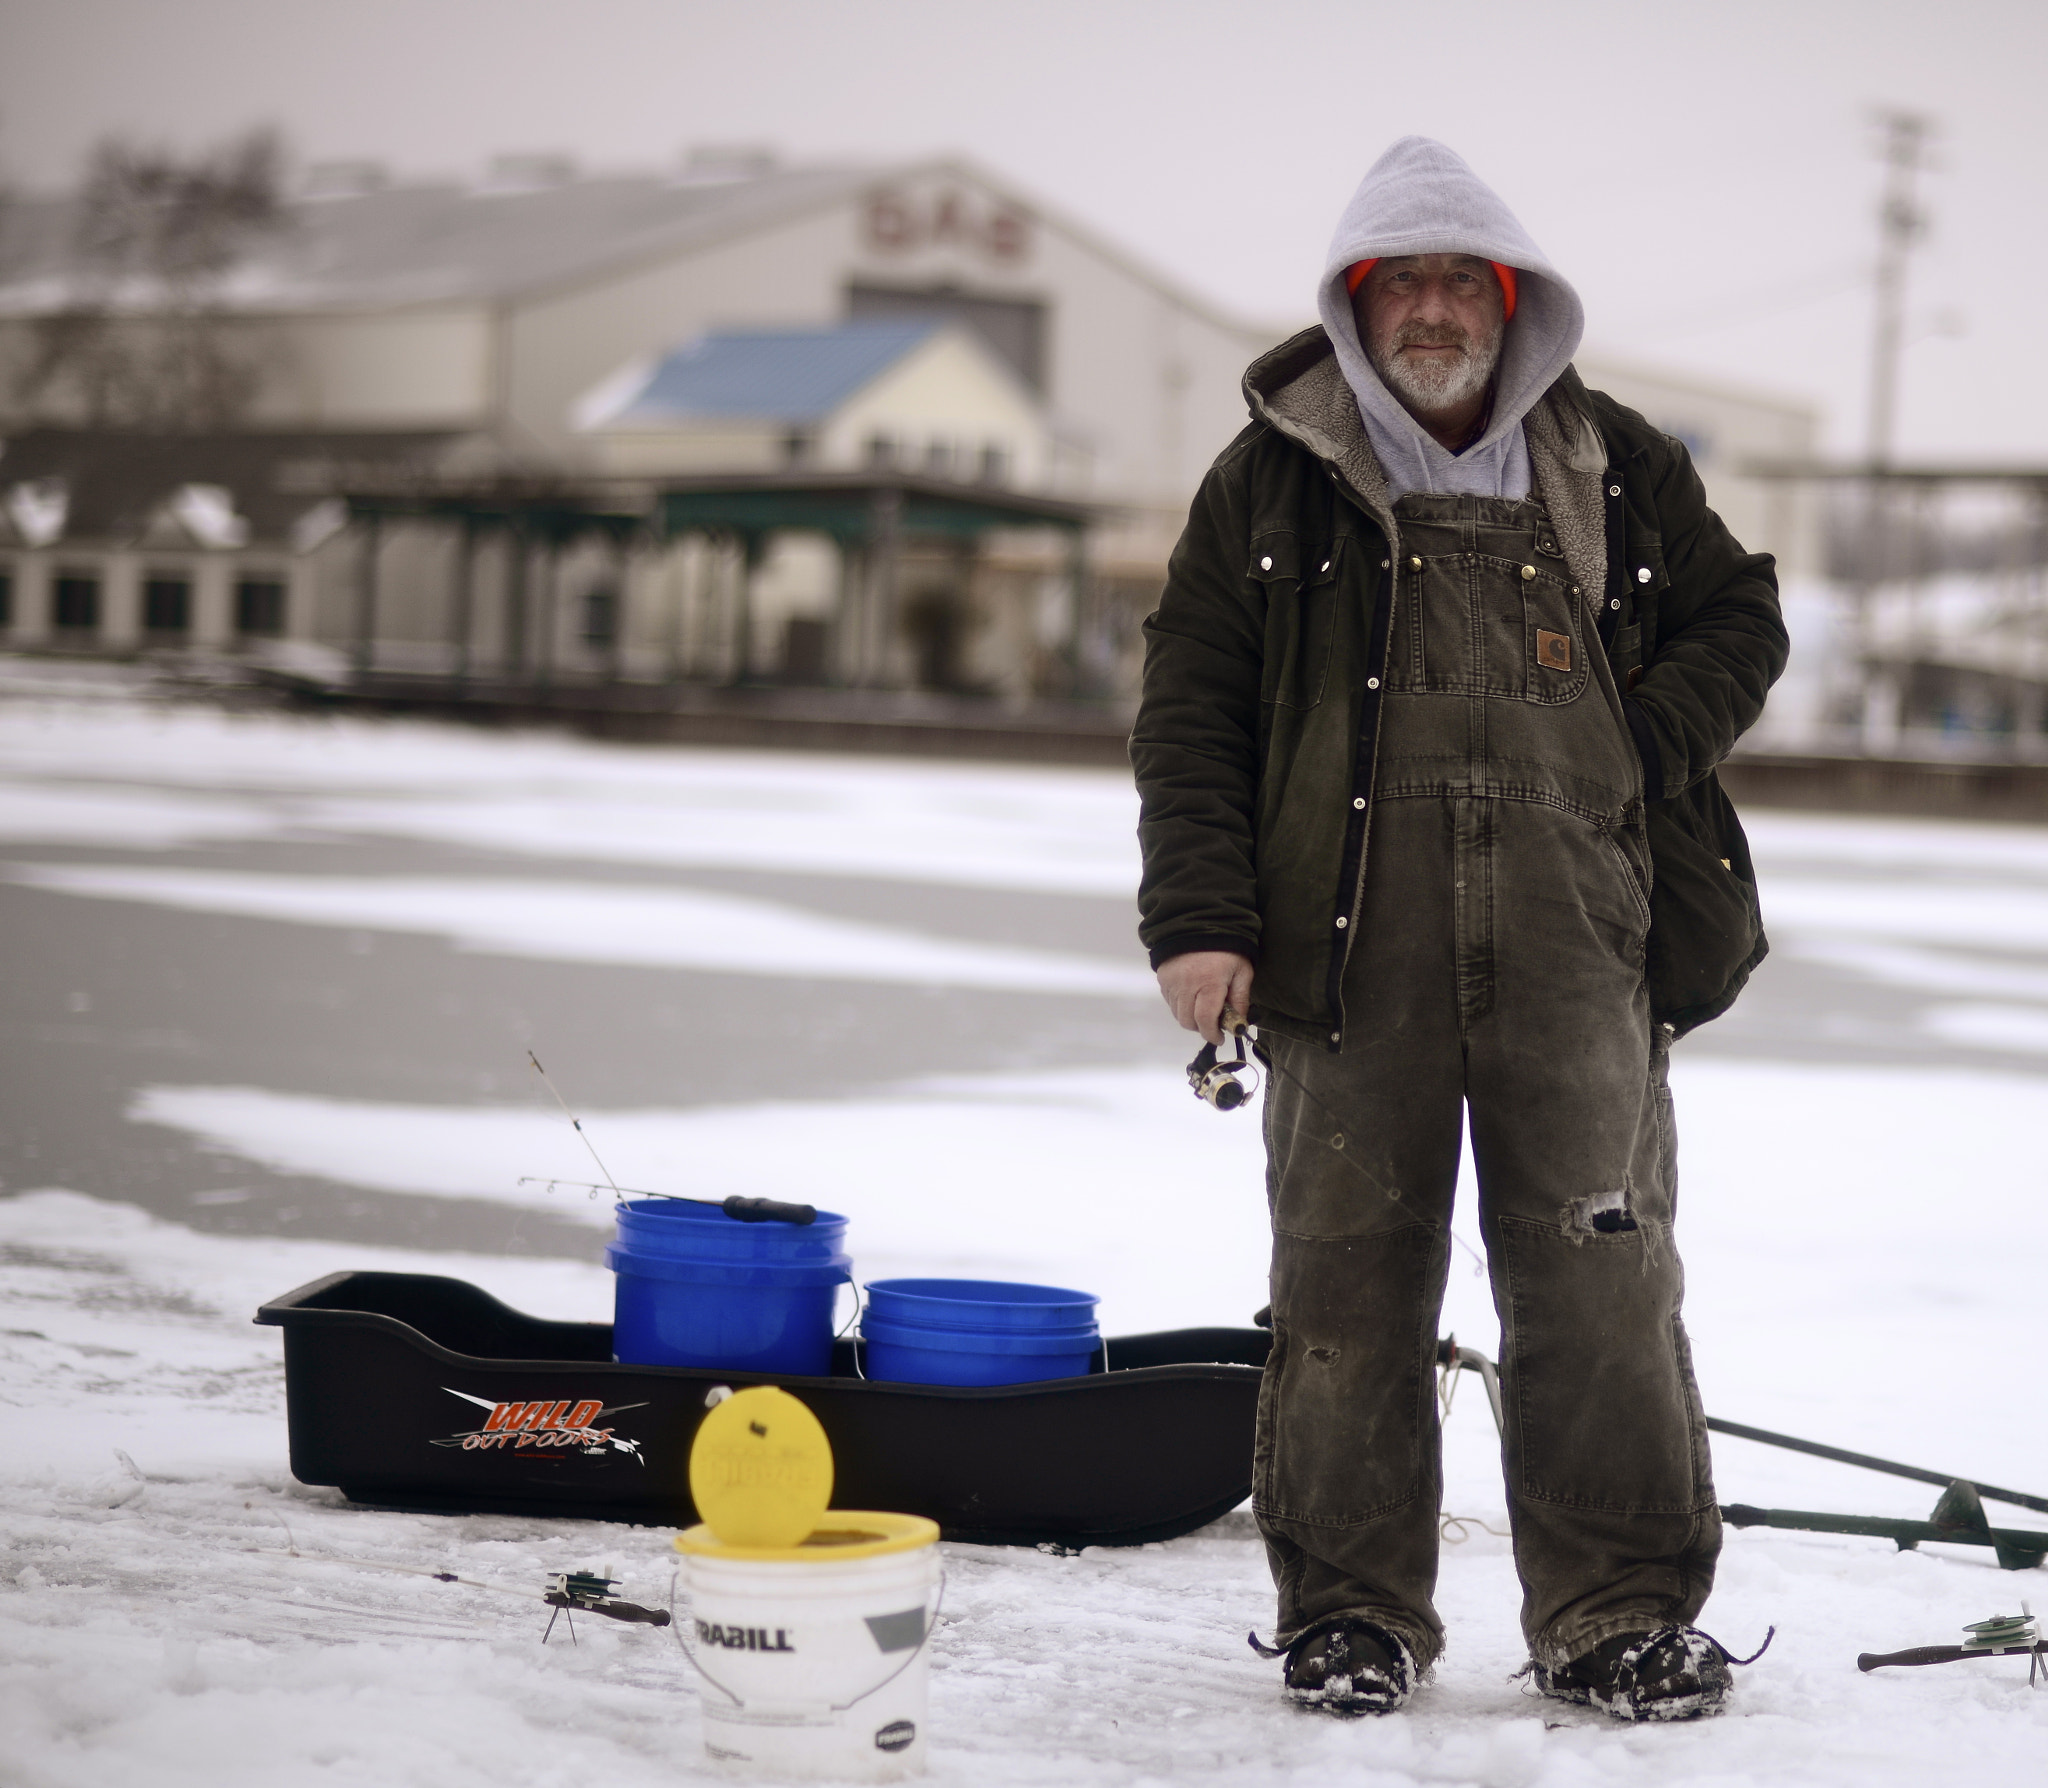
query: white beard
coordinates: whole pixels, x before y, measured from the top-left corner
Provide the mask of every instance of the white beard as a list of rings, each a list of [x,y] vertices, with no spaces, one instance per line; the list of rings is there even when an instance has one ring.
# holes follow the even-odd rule
[[[1476,342],[1467,339],[1462,353],[1452,359],[1433,357],[1413,363],[1400,353],[1398,344],[1375,344],[1368,358],[1386,386],[1411,413],[1425,416],[1450,410],[1484,391],[1498,365],[1502,334],[1497,330],[1488,341]]]

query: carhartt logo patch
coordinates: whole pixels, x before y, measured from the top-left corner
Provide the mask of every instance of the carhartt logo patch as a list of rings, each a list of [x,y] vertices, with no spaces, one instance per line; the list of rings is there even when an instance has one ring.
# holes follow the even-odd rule
[[[1569,635],[1538,629],[1536,636],[1536,654],[1538,663],[1548,668],[1570,671],[1572,662],[1572,647]]]

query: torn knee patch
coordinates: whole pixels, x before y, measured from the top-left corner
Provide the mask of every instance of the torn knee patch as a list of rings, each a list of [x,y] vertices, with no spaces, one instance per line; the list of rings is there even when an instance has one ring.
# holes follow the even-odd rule
[[[1567,1203],[1562,1214],[1561,1227],[1568,1236],[1610,1235],[1638,1230],[1638,1224],[1631,1210],[1628,1187],[1596,1193]]]

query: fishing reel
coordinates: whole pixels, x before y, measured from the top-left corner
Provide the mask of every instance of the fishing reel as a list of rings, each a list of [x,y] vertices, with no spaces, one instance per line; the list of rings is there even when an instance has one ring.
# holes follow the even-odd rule
[[[1259,1075],[1248,1046],[1258,1038],[1258,1030],[1232,1009],[1225,1006],[1220,1019],[1226,1037],[1223,1045],[1206,1044],[1188,1066],[1187,1075],[1193,1094],[1219,1111],[1232,1111],[1243,1105],[1257,1088]]]

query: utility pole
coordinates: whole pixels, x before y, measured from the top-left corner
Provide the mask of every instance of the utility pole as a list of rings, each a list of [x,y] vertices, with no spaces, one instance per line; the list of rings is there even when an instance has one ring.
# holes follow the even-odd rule
[[[1916,201],[1916,178],[1925,166],[1923,156],[1933,132],[1932,119],[1899,110],[1879,114],[1878,123],[1884,135],[1879,155],[1885,166],[1885,180],[1879,208],[1880,243],[1875,275],[1875,304],[1868,427],[1868,460],[1875,471],[1888,469],[1893,450],[1901,353],[1904,345],[1904,305],[1907,258],[1915,242],[1925,233],[1928,220]]]
[[[1866,458],[1869,469],[1866,524],[1854,599],[1858,667],[1861,677],[1858,723],[1863,751],[1895,749],[1904,714],[1899,676],[1879,663],[1873,632],[1876,587],[1888,579],[1893,516],[1887,475],[1893,463],[1899,381],[1905,334],[1904,309],[1908,255],[1928,225],[1915,189],[1934,124],[1928,117],[1898,109],[1878,113],[1884,180],[1878,211],[1879,249],[1875,270],[1873,331]]]

